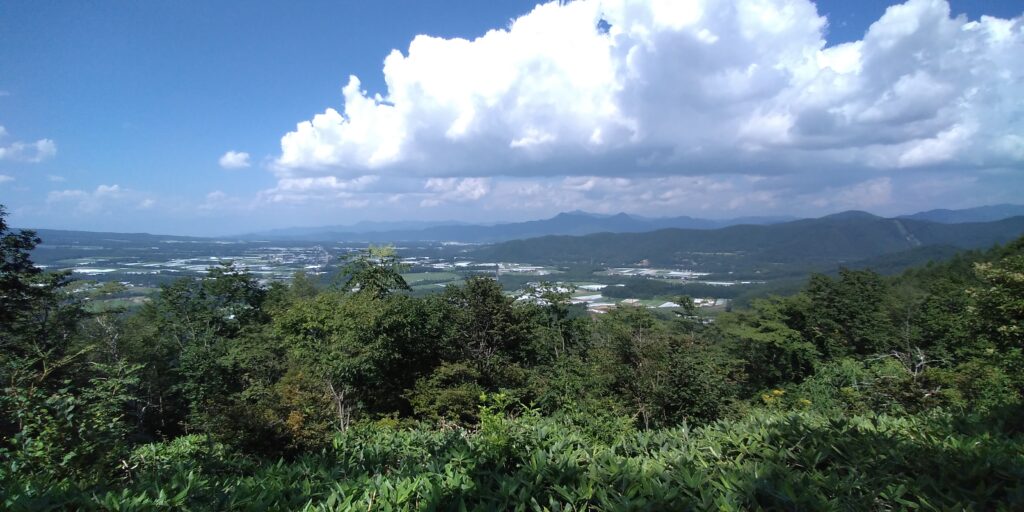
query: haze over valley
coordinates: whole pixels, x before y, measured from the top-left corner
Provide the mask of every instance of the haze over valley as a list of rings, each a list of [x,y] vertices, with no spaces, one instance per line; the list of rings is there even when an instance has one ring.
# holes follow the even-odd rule
[[[940,261],[963,250],[982,249],[1013,240],[1024,232],[1024,206],[1003,205],[958,211],[928,211],[889,220],[863,212],[846,212],[815,219],[741,219],[718,221],[689,218],[648,219],[623,214],[604,216],[578,212],[564,213],[545,220],[487,226],[465,224],[355,233],[338,227],[295,229],[217,238],[38,230],[44,241],[32,254],[43,269],[69,271],[80,280],[123,283],[128,289],[107,300],[140,304],[161,285],[177,279],[201,277],[223,263],[247,271],[262,283],[287,282],[299,271],[326,286],[337,280],[343,259],[373,244],[390,243],[408,268],[404,276],[416,294],[440,293],[446,285],[462,283],[468,276],[483,275],[496,278],[510,295],[521,296],[525,287],[546,282],[573,288],[576,300],[593,308],[641,301],[645,306],[675,308],[674,298],[686,294],[723,305],[738,297],[745,303],[755,297],[796,287],[812,272],[836,272],[840,267],[869,268],[889,274],[932,261]],[[515,238],[532,233],[536,238]]]

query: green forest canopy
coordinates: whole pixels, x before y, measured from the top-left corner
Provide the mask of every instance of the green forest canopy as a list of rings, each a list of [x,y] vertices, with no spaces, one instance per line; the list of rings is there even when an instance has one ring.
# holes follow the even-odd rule
[[[408,295],[393,253],[380,251],[349,260],[342,283],[322,290],[300,273],[289,285],[260,286],[252,276],[226,263],[204,277],[170,283],[138,311],[90,308],[67,274],[41,272],[27,255],[39,241],[31,232],[10,232],[0,208],[0,380],[0,497],[3,509],[398,509],[565,510],[598,509],[1019,509],[1024,506],[1024,414],[1024,239],[984,252],[971,252],[888,279],[869,270],[842,270],[836,278],[816,274],[796,296],[766,298],[707,325],[683,313],[667,321],[642,308],[624,307],[596,318],[577,314],[558,293],[541,305],[509,299],[495,281],[481,276],[422,299]]]

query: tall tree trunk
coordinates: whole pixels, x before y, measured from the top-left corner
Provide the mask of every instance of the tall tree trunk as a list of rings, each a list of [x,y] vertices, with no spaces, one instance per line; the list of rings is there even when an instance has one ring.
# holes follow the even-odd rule
[[[338,425],[340,431],[345,431],[350,423],[351,417],[351,411],[349,406],[346,402],[346,389],[337,390],[333,384],[328,381],[327,386],[335,406]]]

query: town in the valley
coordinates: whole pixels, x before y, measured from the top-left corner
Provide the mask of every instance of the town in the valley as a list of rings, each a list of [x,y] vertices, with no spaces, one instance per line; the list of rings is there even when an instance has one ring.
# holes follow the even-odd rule
[[[208,273],[210,268],[227,264],[252,275],[264,286],[276,281],[287,282],[300,272],[329,287],[346,255],[358,254],[367,244],[237,241],[205,239],[152,238],[144,241],[121,238],[80,240],[69,238],[39,245],[34,255],[43,269],[69,271],[78,283],[79,293],[95,292],[105,283],[120,283],[117,287],[105,287],[111,293],[89,299],[129,306],[142,304],[164,284],[183,277],[200,277]],[[582,268],[536,264],[527,262],[482,261],[472,258],[473,243],[418,242],[393,245],[404,268],[403,276],[415,295],[441,291],[448,284],[459,284],[472,275],[485,275],[497,279],[509,294],[521,300],[541,300],[530,292],[545,286],[564,294],[569,302],[583,307],[592,314],[602,314],[614,308],[626,306],[668,310],[678,309],[683,295],[692,296],[692,305],[709,313],[726,310],[730,303],[728,289],[760,284],[754,281],[727,279],[694,269],[655,268],[642,261],[635,266]],[[663,285],[655,292],[630,296],[626,284],[649,280],[665,285],[680,285],[678,290]],[[685,285],[702,285],[700,295],[685,293]]]

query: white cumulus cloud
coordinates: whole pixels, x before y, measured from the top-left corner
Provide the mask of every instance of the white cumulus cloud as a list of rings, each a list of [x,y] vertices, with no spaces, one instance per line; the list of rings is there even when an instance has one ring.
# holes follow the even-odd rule
[[[239,152],[231,150],[227,152],[219,158],[218,162],[221,167],[225,169],[236,169],[245,168],[250,166],[250,155],[246,152]]]
[[[676,204],[676,198],[693,196],[664,181],[687,175],[729,187],[710,191],[722,198],[744,191],[750,199],[772,202],[810,192],[789,186],[771,190],[747,177],[818,174],[840,178],[810,178],[819,191],[838,194],[829,204],[849,204],[854,198],[893,201],[908,180],[893,180],[878,173],[980,172],[1024,169],[1024,18],[1002,19],[986,16],[974,21],[952,15],[946,0],[913,0],[888,8],[859,41],[829,46],[823,36],[828,24],[810,0],[579,0],[545,3],[501,28],[472,40],[417,36],[405,51],[394,50],[383,62],[386,91],[364,91],[358,77],[349,76],[340,107],[330,107],[281,137],[281,152],[273,164],[279,180],[276,194],[322,192],[344,198],[369,191],[347,185],[354,180],[382,177],[375,190],[391,187],[419,197],[421,205],[480,200],[486,196],[580,198],[611,183],[657,203]],[[415,178],[428,180],[420,192],[407,190]]]
[[[430,194],[420,202],[421,206],[435,206],[445,202],[454,202],[475,201],[487,195],[490,190],[490,180],[486,178],[429,178],[424,185],[424,189]]]
[[[321,199],[348,199],[353,197],[354,193],[366,190],[378,181],[378,176],[365,175],[351,179],[342,179],[335,176],[303,177],[282,177],[275,188],[262,192],[262,197],[272,202],[302,202]]]

